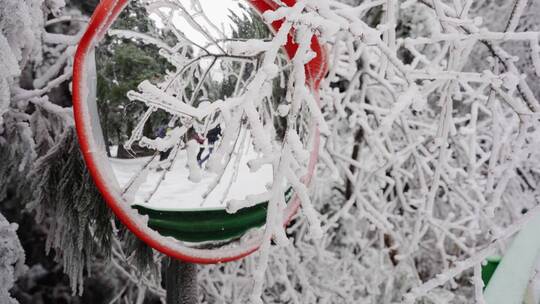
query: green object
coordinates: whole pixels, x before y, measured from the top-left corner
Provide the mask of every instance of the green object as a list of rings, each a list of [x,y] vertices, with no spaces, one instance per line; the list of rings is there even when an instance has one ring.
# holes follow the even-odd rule
[[[484,291],[484,299],[487,304],[523,304],[525,298],[527,294],[527,290],[530,283],[530,279],[533,274],[537,260],[540,255],[540,239],[537,232],[540,231],[540,214],[531,214],[530,218],[523,218],[524,224],[519,233],[515,236],[510,245],[506,250],[497,268]]]
[[[486,260],[486,264],[482,266],[482,274],[481,272],[483,283],[484,281],[484,289],[485,289],[498,266],[501,260],[501,256],[491,256],[493,257],[488,257]]]
[[[134,205],[133,208],[137,210],[141,215],[146,215],[149,217],[148,226],[163,235],[173,237],[181,241],[192,242],[224,241],[239,238],[250,229],[263,226],[266,220],[268,202],[263,202],[253,206],[242,209],[233,214],[229,214],[224,208],[206,210],[202,209],[171,211],[164,211],[152,209],[141,205]],[[285,194],[285,198],[287,202],[292,198],[293,191],[290,187]]]

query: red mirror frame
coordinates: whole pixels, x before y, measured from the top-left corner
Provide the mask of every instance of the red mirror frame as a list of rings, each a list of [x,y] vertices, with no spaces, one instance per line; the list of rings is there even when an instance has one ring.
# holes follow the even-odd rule
[[[106,174],[107,169],[102,165],[103,151],[94,148],[98,145],[94,139],[92,131],[92,123],[90,118],[91,106],[87,101],[89,94],[87,90],[88,70],[87,62],[92,54],[95,47],[130,0],[101,0],[90,21],[87,30],[81,39],[74,59],[73,82],[73,101],[74,115],[80,147],[87,167],[96,185],[109,207],[123,224],[140,239],[153,248],[171,257],[192,263],[207,264],[228,262],[240,259],[254,252],[259,248],[263,241],[261,235],[239,241],[232,246],[228,245],[224,248],[204,249],[189,247],[176,240],[161,235],[147,226],[142,217],[125,202],[118,191],[111,184],[111,180]],[[317,56],[305,65],[307,83],[311,88],[318,101],[318,93],[319,85],[327,70],[326,51],[315,36],[312,39],[311,47]],[[308,186],[314,173],[317,160],[320,141],[320,133],[318,127],[313,123],[313,138],[311,156],[308,167],[308,174],[303,178],[303,182]],[[260,13],[270,10],[276,10],[280,6],[271,0],[245,0]],[[297,211],[300,205],[300,199],[295,195],[286,208],[284,225],[288,224]],[[294,57],[298,46],[294,43],[292,34],[289,34],[288,40],[284,48],[290,58]],[[278,20],[271,24],[273,30],[277,31],[284,21]],[[291,6],[295,4],[297,0],[282,0],[286,5]]]

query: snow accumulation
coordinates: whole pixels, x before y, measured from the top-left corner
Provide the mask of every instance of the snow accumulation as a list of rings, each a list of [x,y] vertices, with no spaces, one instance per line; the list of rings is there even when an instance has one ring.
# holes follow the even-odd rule
[[[134,196],[125,196],[126,200],[132,204],[139,204],[148,208],[166,211],[198,209],[224,208],[227,202],[233,200],[245,200],[247,195],[254,195],[266,192],[266,187],[272,180],[272,169],[269,164],[261,166],[257,171],[251,172],[248,162],[259,157],[252,144],[248,144],[240,153],[238,147],[229,163],[220,182],[205,198],[205,194],[218,176],[205,170],[201,170],[202,174],[200,182],[194,182],[189,179],[190,171],[188,167],[188,153],[186,149],[179,151],[170,171],[166,173],[165,177],[155,194],[151,195],[163,173],[160,162],[158,158],[153,159],[148,167],[143,173],[146,177],[139,186]],[[124,187],[130,180],[152,157],[150,156],[128,159],[110,158],[110,162],[119,184]],[[234,169],[239,156],[238,171]],[[208,149],[203,153],[203,157],[208,154]]]
[[[0,242],[2,245],[0,248],[0,303],[5,304],[14,304],[18,303],[16,300],[11,298],[9,291],[14,285],[15,279],[27,270],[26,266],[24,265],[25,257],[23,249],[16,233],[18,225],[14,223],[9,223],[1,213],[0,216]]]

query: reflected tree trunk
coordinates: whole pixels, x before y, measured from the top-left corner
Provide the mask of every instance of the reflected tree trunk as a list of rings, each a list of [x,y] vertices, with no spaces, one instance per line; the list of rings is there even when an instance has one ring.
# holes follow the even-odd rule
[[[108,157],[111,157],[110,145],[111,143],[109,136],[109,118],[108,113],[110,110],[106,102],[103,102],[100,109],[101,113],[100,112],[102,130],[104,143],[105,143],[106,153]]]

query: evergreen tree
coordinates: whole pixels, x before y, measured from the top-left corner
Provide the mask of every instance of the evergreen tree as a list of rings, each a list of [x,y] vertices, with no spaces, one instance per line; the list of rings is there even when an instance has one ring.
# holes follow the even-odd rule
[[[97,81],[97,102],[103,131],[107,148],[111,145],[119,145],[119,156],[127,156],[123,151],[123,143],[126,139],[123,134],[130,134],[136,120],[145,110],[139,102],[131,103],[127,96],[128,91],[133,90],[144,80],[151,80],[158,81],[171,67],[166,60],[157,54],[159,50],[156,46],[145,44],[135,39],[129,39],[108,35],[97,49],[96,55]],[[116,29],[125,29],[145,33],[149,35],[167,39],[166,35],[156,27],[153,21],[147,17],[146,9],[138,2],[134,0],[121,14],[113,26]],[[165,113],[159,111],[157,115],[153,115],[145,130],[145,135],[151,134],[156,127],[165,119]]]

